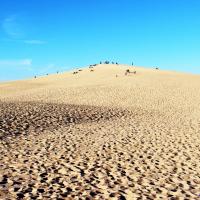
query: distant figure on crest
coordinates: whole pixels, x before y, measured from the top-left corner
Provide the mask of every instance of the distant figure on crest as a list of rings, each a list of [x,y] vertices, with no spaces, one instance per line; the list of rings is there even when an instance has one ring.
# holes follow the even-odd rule
[[[128,68],[125,72],[125,76],[127,76],[127,75],[132,73],[135,74],[136,74],[136,71],[131,72]]]
[[[130,70],[128,68],[125,72],[126,77],[128,74],[130,74]]]

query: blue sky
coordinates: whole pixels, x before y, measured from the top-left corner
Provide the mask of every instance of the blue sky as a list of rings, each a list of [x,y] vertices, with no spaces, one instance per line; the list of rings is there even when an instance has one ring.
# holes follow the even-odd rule
[[[128,64],[133,63],[140,66],[158,66],[163,69],[200,73],[200,0],[109,0],[24,0],[7,0],[0,2],[0,81],[18,79],[60,71],[67,70],[79,66],[83,66],[105,60],[115,61]]]

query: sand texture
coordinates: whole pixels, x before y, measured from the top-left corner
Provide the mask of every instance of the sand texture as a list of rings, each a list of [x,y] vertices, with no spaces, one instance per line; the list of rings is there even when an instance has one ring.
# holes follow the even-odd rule
[[[68,72],[40,77],[27,80],[9,82],[0,84],[0,199],[23,199],[88,200],[97,199],[102,200],[106,199],[121,200],[147,199],[196,200],[200,199],[200,76],[196,75],[138,67],[132,67],[120,65],[98,65],[92,68],[87,67]],[[137,73],[124,74],[127,68]]]

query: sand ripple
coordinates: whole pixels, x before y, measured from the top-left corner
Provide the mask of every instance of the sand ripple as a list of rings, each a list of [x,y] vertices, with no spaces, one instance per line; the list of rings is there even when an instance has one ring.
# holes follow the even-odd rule
[[[187,123],[181,124],[176,116],[167,116],[157,111],[148,111],[137,109],[130,110],[89,106],[81,106],[58,104],[32,103],[0,103],[0,132],[1,136],[0,151],[0,199],[105,199],[183,199],[199,199],[200,189],[200,155],[199,134],[200,126],[189,119]]]

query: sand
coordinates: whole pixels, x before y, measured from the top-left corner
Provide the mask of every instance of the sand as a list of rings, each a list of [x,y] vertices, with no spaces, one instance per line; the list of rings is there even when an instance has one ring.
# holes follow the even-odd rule
[[[148,199],[200,199],[200,80],[200,76],[177,72],[126,66],[122,65],[98,65],[92,68],[87,67],[68,72],[30,79],[5,83],[0,83],[0,199],[89,199],[117,199],[121,200]],[[125,72],[127,68],[138,73],[125,76]]]

